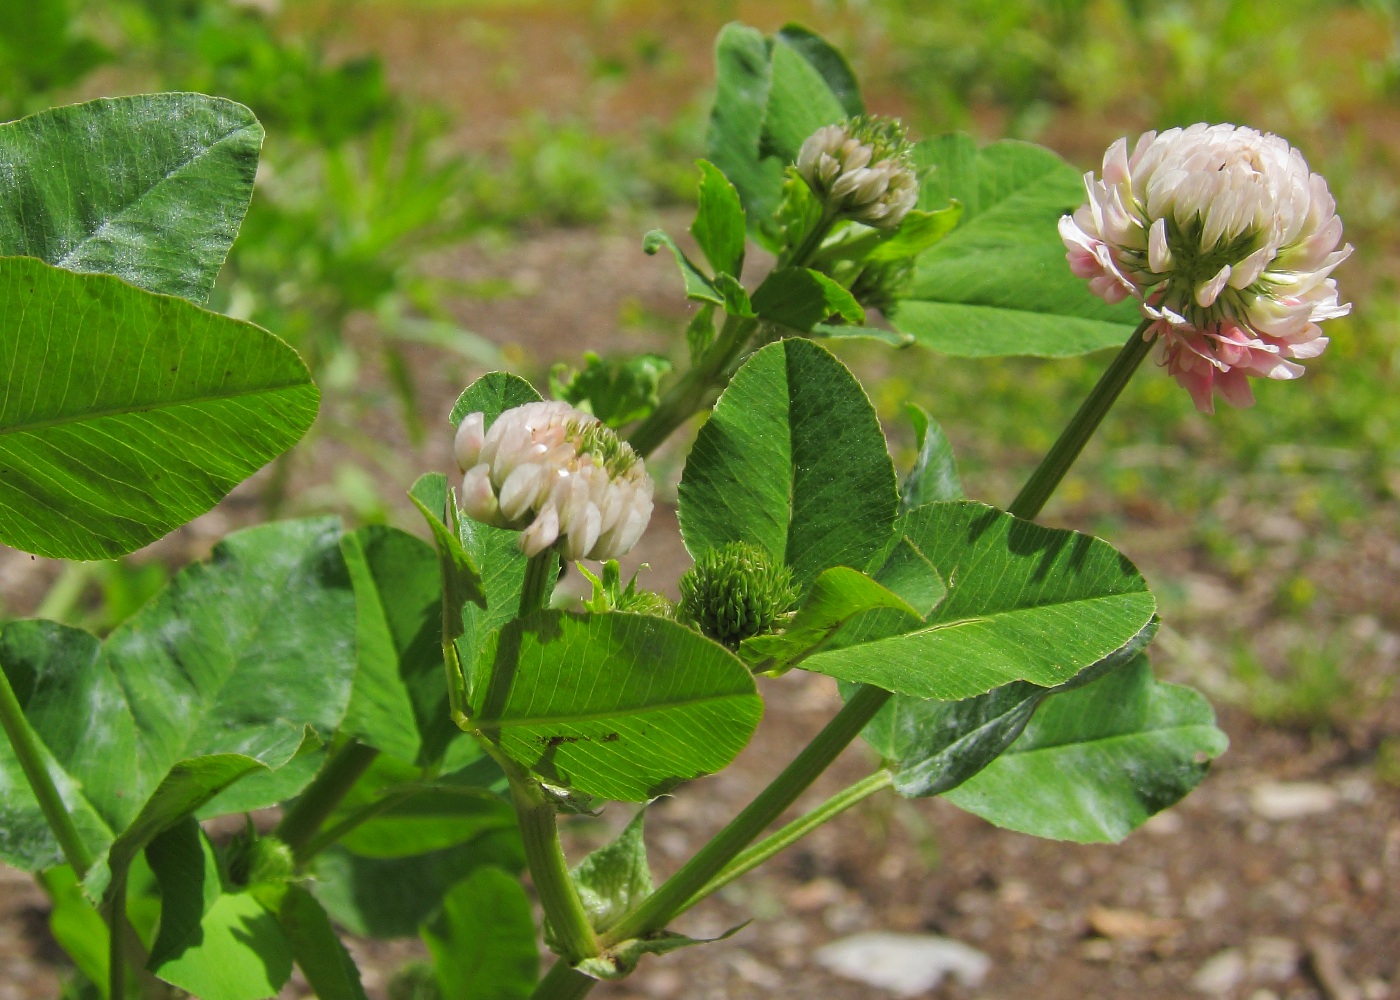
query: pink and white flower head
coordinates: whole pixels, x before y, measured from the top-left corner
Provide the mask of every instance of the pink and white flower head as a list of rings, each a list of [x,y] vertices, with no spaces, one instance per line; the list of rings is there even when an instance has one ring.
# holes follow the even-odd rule
[[[918,184],[908,144],[901,126],[891,119],[857,118],[841,124],[824,126],[807,138],[800,149],[796,163],[797,171],[831,213],[877,228],[895,229],[918,201]]]
[[[503,412],[487,430],[483,412],[468,413],[458,428],[454,444],[455,457],[464,474],[460,502],[462,511],[474,519],[502,528],[521,529],[519,548],[532,557],[558,542],[566,559],[614,559],[630,550],[642,535],[653,510],[653,484],[640,457],[609,428],[592,416],[560,401],[529,403]]]
[[[1161,363],[1192,396],[1199,411],[1212,413],[1215,393],[1236,407],[1254,403],[1248,377],[1292,379],[1303,375],[1302,360],[1320,355],[1328,343],[1317,323],[1349,313],[1350,304],[1341,304],[1331,271],[1353,251],[1350,245],[1340,247],[1342,226],[1324,178],[1310,170],[1301,153],[1278,136],[1228,124],[1201,125],[1142,134],[1129,155],[1126,138],[1116,141],[1105,154],[1102,179],[1085,174],[1089,202],[1059,222],[1071,269],[1108,303],[1137,298],[1146,317],[1155,320],[1144,336],[1158,338]]]

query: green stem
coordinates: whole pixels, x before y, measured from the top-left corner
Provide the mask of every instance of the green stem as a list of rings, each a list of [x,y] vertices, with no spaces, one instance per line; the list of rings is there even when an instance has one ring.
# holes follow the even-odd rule
[[[563,957],[571,964],[599,953],[599,943],[569,872],[558,835],[555,808],[534,780],[513,768],[507,772],[528,866],[546,918]]]
[[[531,1000],[582,1000],[596,984],[596,980],[575,970],[567,960],[561,958],[557,960],[531,994]]]
[[[550,598],[550,575],[559,565],[559,556],[555,548],[551,547],[529,558],[525,569],[519,608],[518,617],[546,608]]]
[[[700,361],[685,372],[663,395],[657,407],[628,437],[628,442],[638,455],[646,457],[683,423],[708,402],[711,395],[727,383],[734,363],[741,354],[757,326],[756,318],[727,315],[719,335]]]
[[[817,222],[804,238],[802,243],[792,250],[791,254],[786,254],[777,262],[780,268],[807,266],[820,249],[831,229],[839,216],[824,207],[822,214]]]
[[[889,771],[881,770],[843,789],[814,809],[739,854],[685,903],[680,912],[688,910],[705,898],[752,870],[804,837],[842,812],[892,784],[893,777]]]
[[[309,849],[321,827],[334,811],[352,787],[377,758],[379,750],[352,739],[333,754],[306,789],[286,813],[274,831],[274,835],[286,843],[299,863],[310,857]]]
[[[409,789],[393,792],[357,810],[340,822],[316,835],[296,855],[298,862],[304,863],[335,843],[352,831],[370,820],[420,793],[422,789],[415,787]]]
[[[1015,516],[1032,521],[1039,513],[1083,448],[1149,351],[1152,343],[1144,338],[1144,334],[1153,321],[1146,318],[1136,329],[1094,387],[1008,509]]]
[[[37,737],[30,726],[4,669],[0,666],[0,724],[4,729],[16,758],[48,824],[59,844],[65,858],[81,881],[92,865],[93,860],[46,766],[43,751]]]
[[[606,946],[664,928],[707,884],[724,870],[761,832],[774,822],[848,746],[891,696],[890,692],[864,685],[785,770],[737,816],[665,883],[603,936]]]
[[[126,897],[127,865],[122,865],[111,870],[111,880],[104,899],[105,916],[109,931],[109,973],[108,977],[109,991],[108,1000],[124,1000],[126,984],[126,956],[125,952],[127,925],[125,907]]]

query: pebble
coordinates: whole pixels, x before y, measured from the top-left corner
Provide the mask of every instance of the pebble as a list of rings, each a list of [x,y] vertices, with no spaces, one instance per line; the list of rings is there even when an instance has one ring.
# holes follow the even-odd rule
[[[1197,991],[1208,995],[1222,996],[1232,993],[1245,977],[1247,969],[1246,958],[1239,948],[1229,948],[1216,954],[1201,965],[1191,979],[1191,986]]]
[[[961,941],[938,936],[869,932],[833,941],[817,950],[815,957],[820,964],[841,976],[888,990],[900,996],[914,997],[936,988],[950,975],[968,989],[978,989],[991,967],[990,957]]]
[[[1280,821],[1295,819],[1331,811],[1336,807],[1339,799],[1337,791],[1327,784],[1308,782],[1282,783],[1278,782],[1267,782],[1253,787],[1250,796],[1250,806],[1255,814],[1267,820]]]

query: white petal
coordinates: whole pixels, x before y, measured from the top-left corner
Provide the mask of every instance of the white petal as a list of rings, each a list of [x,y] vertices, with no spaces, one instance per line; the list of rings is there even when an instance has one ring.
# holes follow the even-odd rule
[[[1172,267],[1172,255],[1167,240],[1167,224],[1165,218],[1158,218],[1153,222],[1149,234],[1148,248],[1149,254],[1149,265],[1153,272],[1160,274],[1167,272]]]
[[[462,421],[454,438],[454,453],[459,469],[464,472],[478,464],[485,436],[484,413],[480,412],[468,413]]]

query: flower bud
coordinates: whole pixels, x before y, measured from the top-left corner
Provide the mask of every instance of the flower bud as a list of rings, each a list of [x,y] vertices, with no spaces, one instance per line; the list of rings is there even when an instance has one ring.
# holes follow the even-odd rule
[[[641,537],[652,512],[653,485],[641,458],[611,430],[592,417],[562,402],[534,402],[503,412],[487,430],[483,413],[468,414],[460,426],[453,446],[459,463],[465,469],[460,498],[461,510],[472,518],[495,526],[523,530],[518,545],[531,557],[558,543],[566,559],[614,559],[632,548]]]
[[[1304,373],[1300,360],[1320,355],[1328,342],[1316,324],[1349,313],[1350,304],[1341,304],[1331,271],[1352,252],[1349,245],[1338,248],[1343,230],[1325,180],[1283,138],[1244,127],[1202,124],[1141,135],[1129,156],[1126,139],[1117,140],[1104,155],[1102,181],[1085,174],[1089,202],[1059,223],[1072,273],[1087,280],[1092,292],[1111,303],[1133,297],[1153,323],[1144,336],[1158,338],[1160,362],[1192,396],[1199,411],[1212,413],[1216,394],[1235,406],[1249,406],[1254,400],[1247,378],[1295,379]]]
[[[877,228],[896,228],[918,201],[918,184],[912,161],[910,146],[899,123],[891,119],[861,117],[818,129],[802,145],[796,163],[797,169],[816,197],[834,214]]]
[[[706,636],[734,649],[746,638],[771,632],[797,600],[789,567],[774,561],[764,549],[744,542],[730,542],[719,548],[702,553],[680,581],[681,600],[676,612],[679,618],[692,623]]]

